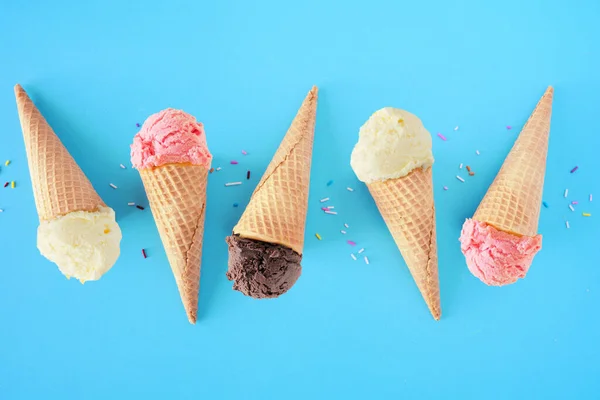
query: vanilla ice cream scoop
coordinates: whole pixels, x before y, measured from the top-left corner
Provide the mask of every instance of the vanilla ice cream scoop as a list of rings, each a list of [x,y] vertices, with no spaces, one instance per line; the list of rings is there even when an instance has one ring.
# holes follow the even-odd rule
[[[61,272],[68,277],[73,277],[83,282],[91,280],[97,280],[113,266],[120,254],[120,242],[122,238],[122,233],[116,222],[113,209],[106,207],[98,207],[97,211],[90,212],[84,211],[75,211],[48,221],[42,221],[38,229],[38,248],[43,256],[56,264]]]
[[[409,112],[395,108],[387,107],[376,111],[360,129],[358,142],[354,148],[351,157],[351,165],[359,180],[368,183],[398,178],[408,175],[414,169],[431,167],[434,161],[432,153],[432,141],[430,133],[426,130],[419,118]]]

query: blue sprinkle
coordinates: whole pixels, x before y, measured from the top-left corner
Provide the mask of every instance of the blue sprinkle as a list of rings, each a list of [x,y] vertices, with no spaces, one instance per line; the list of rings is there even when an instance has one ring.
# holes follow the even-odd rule
[[[334,181],[332,180],[330,180],[327,184],[327,186],[331,186],[332,185]]]
[[[238,203],[233,203],[233,207],[238,207]]]
[[[547,203],[548,202],[543,201],[543,205],[546,209],[547,208],[549,207]]]

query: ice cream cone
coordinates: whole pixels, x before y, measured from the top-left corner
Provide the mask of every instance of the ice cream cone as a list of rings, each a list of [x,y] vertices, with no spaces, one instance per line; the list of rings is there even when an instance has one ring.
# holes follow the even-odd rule
[[[476,211],[473,219],[491,225],[497,229],[521,236],[535,236],[537,231],[542,199],[552,108],[553,88],[549,87],[537,105],[524,127],[499,172]]]
[[[440,295],[439,286],[435,214],[431,168],[417,168],[404,177],[369,183],[367,185],[387,226],[393,237],[418,287],[434,318],[439,321],[441,314]]]
[[[88,179],[59,139],[21,86],[17,84],[14,89],[25,143],[36,207],[40,221],[47,221],[74,211],[96,211],[99,206],[106,206],[103,202]]]
[[[252,196],[248,205],[233,232],[244,238],[278,244],[288,247],[301,254],[303,250],[305,223],[307,212],[311,162],[317,102],[317,88],[313,87],[309,92],[278,149]]]
[[[178,287],[179,292],[190,323],[195,324],[197,317],[199,288],[206,199],[206,192],[208,171],[206,167],[188,164],[168,164],[163,166],[145,169],[141,169],[140,173],[155,221]]]

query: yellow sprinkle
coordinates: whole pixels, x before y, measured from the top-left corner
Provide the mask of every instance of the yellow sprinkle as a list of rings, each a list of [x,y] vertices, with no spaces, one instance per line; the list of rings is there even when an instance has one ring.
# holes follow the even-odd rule
[[[13,180],[11,183],[11,188],[15,189],[13,188],[15,188],[15,183]]]
[[[322,240],[321,236],[317,233],[315,235],[318,240]]]
[[[583,213],[581,214],[585,217],[589,217],[592,215],[589,213]]]
[[[12,162],[10,160],[6,160],[5,165],[6,166],[7,166]]]
[[[402,126],[404,125],[404,121],[401,117],[399,120],[398,118],[398,123]]]
[[[106,234],[110,233],[110,229],[107,228],[104,230],[104,234]]]

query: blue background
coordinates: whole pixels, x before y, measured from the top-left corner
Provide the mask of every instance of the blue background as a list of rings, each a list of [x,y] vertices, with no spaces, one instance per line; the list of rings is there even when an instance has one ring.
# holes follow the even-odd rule
[[[600,98],[599,1],[424,1],[418,2],[309,0],[291,3],[278,1],[3,1],[0,5],[0,181],[17,181],[17,189],[0,188],[0,325],[0,399],[201,398],[205,399],[460,398],[510,399],[597,398],[600,388],[599,255],[600,209],[586,198],[596,192],[600,203],[598,113]],[[291,291],[277,300],[255,301],[235,292],[225,277],[227,253],[224,237],[230,232],[305,95],[313,83],[320,87],[303,275]],[[166,107],[182,108],[204,122],[215,164],[224,170],[210,175],[198,325],[188,323],[150,211],[127,207],[127,202],[147,203],[138,171],[119,169],[120,162],[129,166],[129,147],[138,122]],[[434,137],[434,173],[443,318],[433,321],[365,186],[355,179],[348,161],[360,127],[373,111],[385,106],[404,108],[420,116]],[[12,88],[17,81],[24,86],[108,204],[116,210],[124,235],[120,260],[101,281],[82,284],[65,278],[35,249],[37,220]],[[526,279],[508,287],[488,288],[468,272],[457,241],[464,218],[471,216],[531,111],[549,83],[556,88],[544,199],[550,207],[542,210],[540,226],[544,244]],[[469,164],[477,174],[463,183],[455,179],[460,163]],[[319,199],[328,196],[339,215],[322,214]],[[372,264],[351,260],[350,253],[363,246]],[[243,186],[225,188],[224,182],[243,179]],[[580,202],[572,213],[567,206],[572,199]],[[344,222],[350,225],[347,236],[340,234]],[[445,143],[434,135],[439,131],[449,139]],[[351,249],[346,239],[359,243]],[[248,168],[253,179],[244,181]]]

